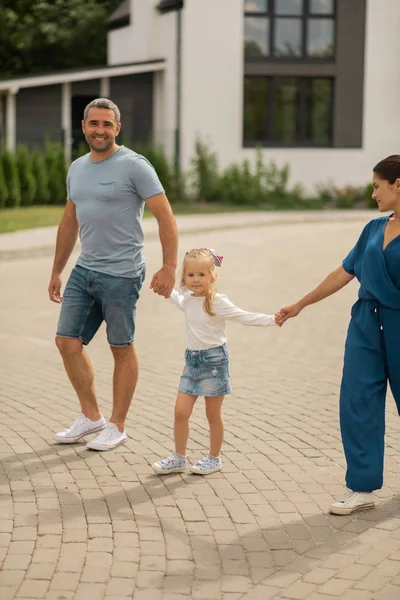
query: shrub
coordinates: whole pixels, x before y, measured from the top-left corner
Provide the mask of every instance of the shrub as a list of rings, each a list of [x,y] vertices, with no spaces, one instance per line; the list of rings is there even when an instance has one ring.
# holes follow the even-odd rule
[[[66,200],[66,168],[64,150],[62,146],[53,144],[50,140],[47,139],[45,145],[45,160],[48,176],[48,185],[50,193],[49,204],[64,204]]]
[[[177,203],[181,203],[181,204],[189,202],[189,197],[187,193],[187,180],[186,176],[182,171],[176,161],[174,161],[174,165],[171,169],[171,174],[169,182],[169,187],[165,189],[168,198],[172,204]]]
[[[28,150],[25,146],[19,146],[17,150],[17,161],[21,191],[21,205],[25,206],[29,206],[33,204],[36,194],[36,190],[37,186],[32,163],[32,158]]]
[[[221,193],[220,178],[218,171],[218,164],[216,154],[209,151],[207,146],[197,138],[195,146],[195,155],[192,161],[192,175],[194,199],[200,202],[217,202],[220,198]]]
[[[321,185],[317,186],[318,194],[324,206],[328,208],[347,209],[360,208],[367,205],[366,191],[366,187],[346,186],[342,188],[331,183],[326,186]]]
[[[378,206],[377,205],[376,201],[372,198],[372,196],[374,189],[372,183],[368,183],[364,190],[364,191],[366,202],[366,206],[369,208],[375,208]]]
[[[2,208],[6,207],[8,200],[8,190],[7,185],[5,179],[3,165],[2,160],[0,160],[0,208]]]
[[[73,160],[75,160],[83,156],[89,152],[89,148],[87,142],[85,141],[80,141],[78,145],[78,147],[73,154]]]
[[[49,204],[51,198],[50,194],[48,174],[46,166],[46,162],[43,154],[39,151],[34,151],[32,154],[32,158],[33,170],[35,175],[36,181],[36,192],[34,200],[34,204]]]
[[[21,201],[21,193],[19,175],[18,167],[16,157],[16,155],[7,151],[2,154],[3,171],[8,191],[6,206],[9,207],[15,207],[20,205]]]

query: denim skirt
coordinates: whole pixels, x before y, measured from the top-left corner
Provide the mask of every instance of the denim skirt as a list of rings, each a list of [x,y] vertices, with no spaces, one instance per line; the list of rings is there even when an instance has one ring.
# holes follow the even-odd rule
[[[230,386],[229,365],[229,356],[225,343],[224,345],[204,350],[195,351],[187,349],[185,353],[185,366],[180,380],[179,391],[189,395],[211,397],[215,397],[225,395],[231,392]]]

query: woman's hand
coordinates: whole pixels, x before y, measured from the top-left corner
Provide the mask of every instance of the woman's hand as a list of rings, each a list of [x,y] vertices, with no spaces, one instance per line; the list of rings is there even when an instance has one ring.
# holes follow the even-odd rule
[[[276,318],[277,324],[281,327],[289,318],[293,318],[297,316],[301,312],[302,308],[298,302],[294,304],[288,305],[282,308],[281,308],[280,312],[276,314]]]

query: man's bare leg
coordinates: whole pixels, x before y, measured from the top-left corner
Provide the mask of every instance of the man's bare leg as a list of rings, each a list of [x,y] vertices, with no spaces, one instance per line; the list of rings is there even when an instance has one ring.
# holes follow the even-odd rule
[[[56,337],[56,344],[61,354],[66,372],[77,394],[81,407],[81,411],[89,420],[98,421],[101,417],[96,397],[94,385],[94,374],[92,365],[88,355],[84,349],[81,340],[73,338],[68,338]]]
[[[131,344],[129,346],[123,347],[119,347],[111,346],[114,359],[113,394],[113,410],[110,422],[116,424],[120,432],[124,431],[126,417],[131,403],[138,379],[138,361],[134,346],[135,345]]]

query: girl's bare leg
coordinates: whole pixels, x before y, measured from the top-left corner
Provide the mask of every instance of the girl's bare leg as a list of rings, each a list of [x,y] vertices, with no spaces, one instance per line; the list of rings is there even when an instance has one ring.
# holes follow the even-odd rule
[[[178,392],[175,407],[174,433],[175,445],[175,449],[176,453],[186,457],[187,444],[189,435],[189,420],[195,403],[198,397]]]
[[[223,441],[224,431],[224,427],[222,419],[222,404],[225,396],[220,396],[218,397],[205,397],[206,407],[206,413],[210,428],[210,455],[214,457],[219,457]]]

